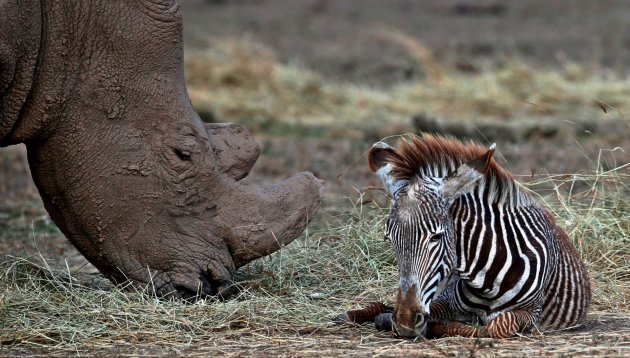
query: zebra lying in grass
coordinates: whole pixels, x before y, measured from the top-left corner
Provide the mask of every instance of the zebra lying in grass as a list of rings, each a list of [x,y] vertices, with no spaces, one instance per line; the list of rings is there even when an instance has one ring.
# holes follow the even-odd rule
[[[557,225],[550,211],[540,208],[507,171],[502,168],[492,159],[494,145],[488,149],[473,143],[466,143],[439,136],[426,135],[402,142],[397,150],[379,141],[369,151],[369,166],[381,179],[392,200],[392,207],[388,217],[384,238],[391,242],[397,257],[399,269],[399,288],[395,307],[392,313],[381,314],[377,319],[377,326],[390,329],[400,336],[452,336],[457,335],[502,338],[537,327],[557,329],[573,326],[583,321],[586,316],[591,297],[589,278],[585,266],[564,231]],[[363,315],[371,314],[370,320],[383,311],[385,306],[372,305]],[[350,310],[342,319],[356,321]]]

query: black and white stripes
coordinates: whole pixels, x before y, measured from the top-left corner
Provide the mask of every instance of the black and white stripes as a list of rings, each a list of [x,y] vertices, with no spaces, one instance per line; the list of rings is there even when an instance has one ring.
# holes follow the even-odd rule
[[[402,143],[398,151],[381,143],[372,148],[369,155],[370,165],[379,176],[392,196],[393,203],[387,223],[386,236],[390,240],[398,258],[400,287],[393,317],[394,329],[401,335],[411,336],[423,334],[428,320],[436,321],[454,319],[466,322],[480,322],[486,325],[490,336],[504,336],[534,328],[562,328],[577,324],[585,318],[590,301],[590,284],[584,264],[562,229],[557,226],[551,213],[540,208],[510,175],[492,160],[494,149],[441,137],[425,135],[422,139],[415,138]],[[433,306],[441,308],[431,313]]]

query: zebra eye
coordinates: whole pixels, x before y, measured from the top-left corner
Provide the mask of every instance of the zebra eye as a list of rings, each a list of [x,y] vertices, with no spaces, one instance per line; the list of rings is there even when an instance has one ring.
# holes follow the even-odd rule
[[[441,232],[432,235],[429,240],[431,242],[437,242],[441,240],[443,236],[443,232]]]
[[[389,236],[388,235],[384,235],[383,240],[386,242],[391,243],[391,240]]]

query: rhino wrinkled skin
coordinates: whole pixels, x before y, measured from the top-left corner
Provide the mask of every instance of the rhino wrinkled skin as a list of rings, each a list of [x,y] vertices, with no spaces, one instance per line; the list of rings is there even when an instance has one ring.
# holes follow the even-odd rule
[[[220,294],[231,284],[235,270],[253,260],[274,252],[300,235],[319,207],[323,185],[311,173],[299,173],[278,184],[262,187],[247,186],[240,183],[257,159],[259,150],[251,134],[241,126],[234,124],[203,124],[192,107],[184,84],[181,11],[178,2],[163,0],[102,0],[44,1],[0,0],[0,147],[25,142],[32,175],[50,216],[75,247],[107,277],[116,283],[130,281],[154,287],[157,295],[172,294],[188,297],[198,292],[208,295]]]

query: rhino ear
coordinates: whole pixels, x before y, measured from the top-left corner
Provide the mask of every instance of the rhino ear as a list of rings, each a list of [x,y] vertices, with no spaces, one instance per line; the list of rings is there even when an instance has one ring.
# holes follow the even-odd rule
[[[483,177],[488,172],[490,163],[495,150],[496,144],[492,144],[486,152],[482,155],[461,165],[452,173],[448,175],[445,179],[443,190],[444,195],[448,198],[454,198],[460,195],[467,193],[473,189],[473,184]]]
[[[378,142],[373,145],[368,154],[368,162],[371,170],[377,174],[381,180],[386,190],[393,199],[396,193],[407,184],[407,180],[399,180],[394,178],[391,174],[393,168],[392,161],[400,158],[393,148],[384,142]]]

